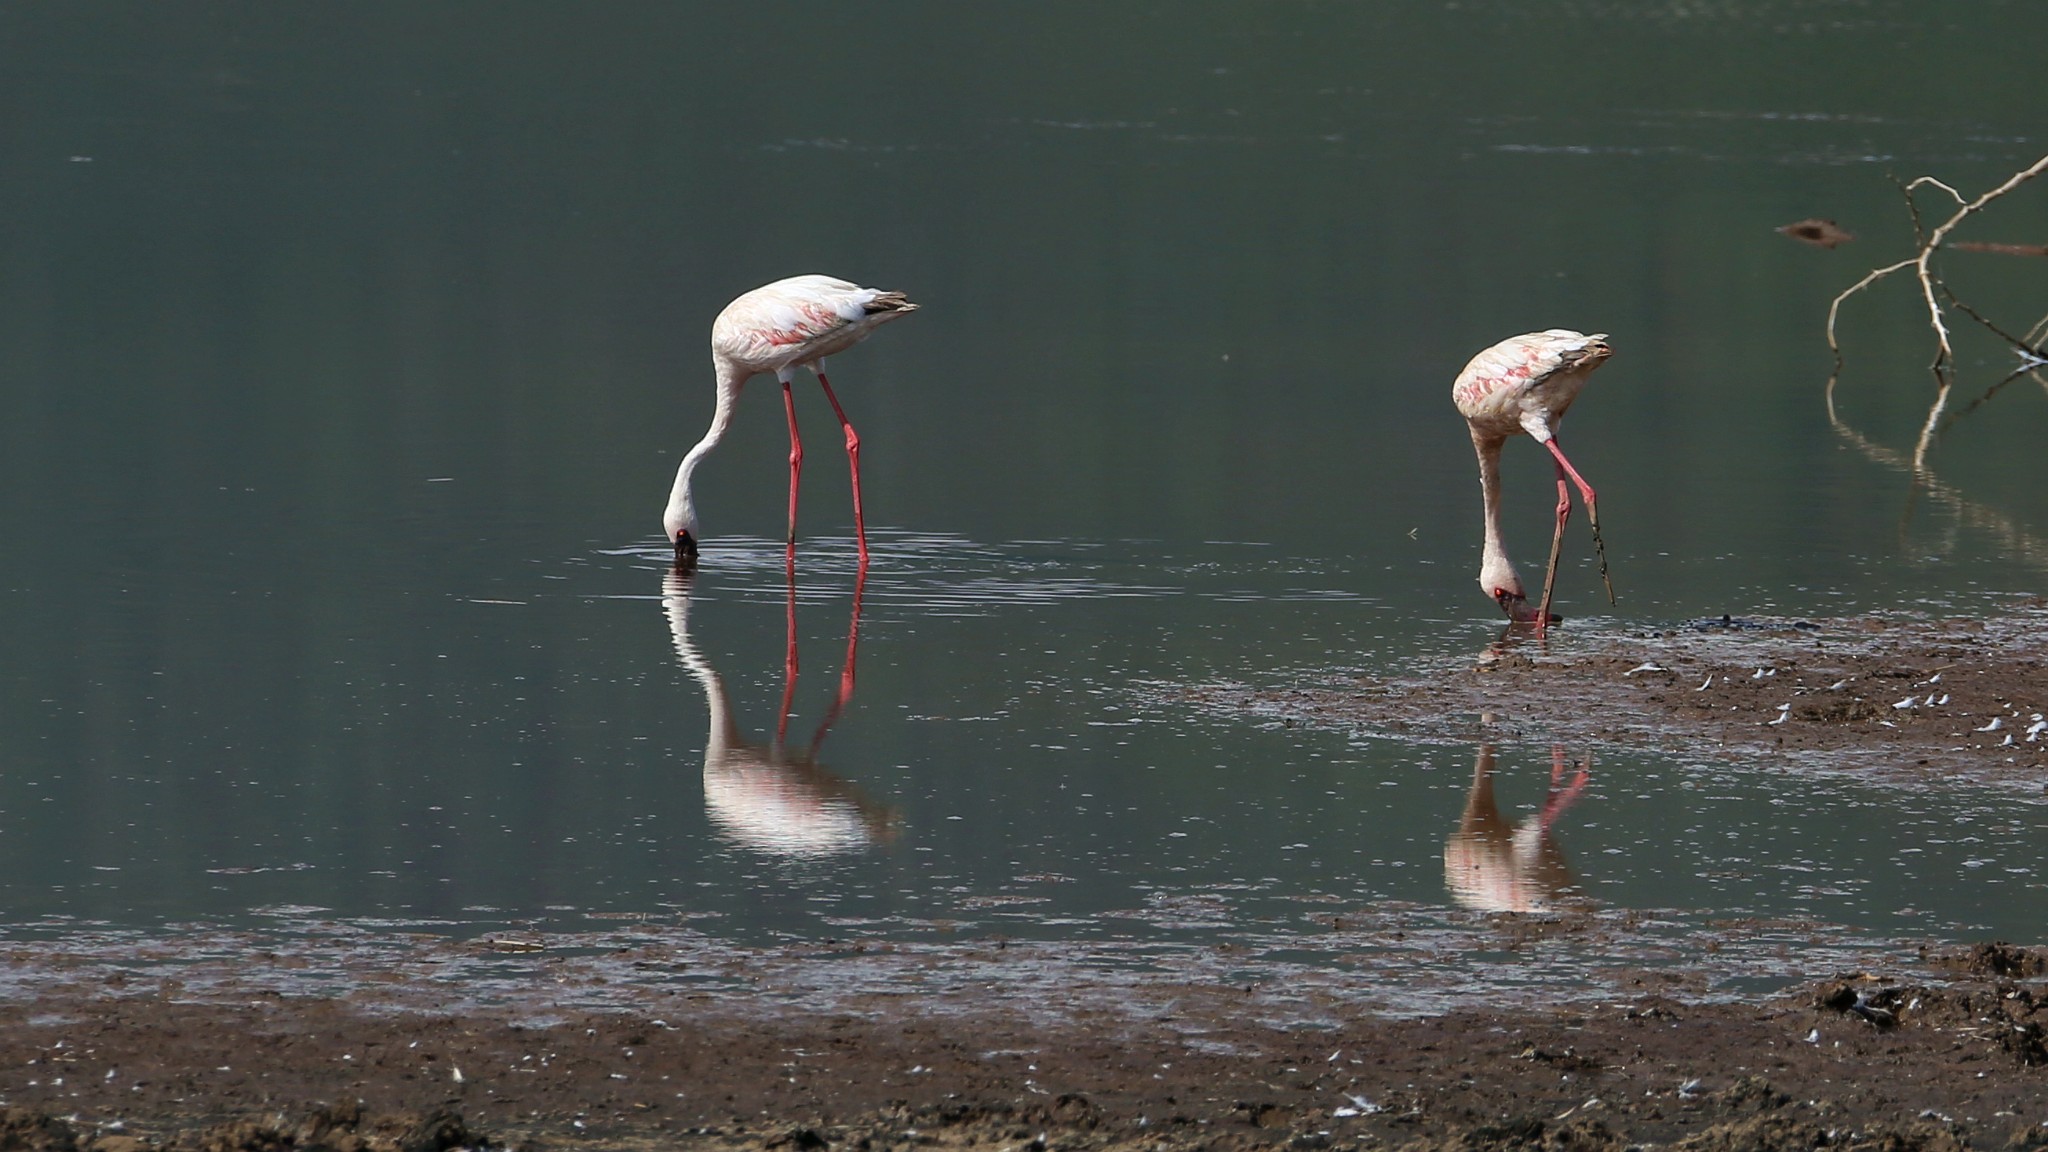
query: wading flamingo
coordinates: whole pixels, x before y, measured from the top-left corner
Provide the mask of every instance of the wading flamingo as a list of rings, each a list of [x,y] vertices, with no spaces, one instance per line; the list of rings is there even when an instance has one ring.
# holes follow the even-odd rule
[[[1564,531],[1571,509],[1567,478],[1576,485],[1586,505],[1604,583],[1611,603],[1614,597],[1599,530],[1595,492],[1566,457],[1556,439],[1556,427],[1594,369],[1613,353],[1604,334],[1587,335],[1573,330],[1553,329],[1511,337],[1475,355],[1458,376],[1451,392],[1458,410],[1466,418],[1478,458],[1484,502],[1485,532],[1480,584],[1514,621],[1534,621],[1539,635],[1557,618],[1549,612]],[[1535,612],[1528,609],[1525,590],[1505,551],[1500,520],[1500,451],[1508,437],[1525,431],[1551,452],[1557,467],[1558,498],[1554,536],[1541,600]]]
[[[781,383],[791,440],[787,543],[793,557],[802,451],[790,384],[797,368],[809,368],[817,377],[842,426],[850,465],[860,565],[868,564],[859,475],[859,440],[822,369],[822,359],[850,348],[883,323],[917,310],[904,294],[860,286],[824,275],[804,275],[781,280],[745,293],[728,304],[713,323],[711,343],[716,380],[716,406],[709,430],[681,461],[664,516],[665,535],[674,546],[678,564],[697,556],[699,527],[690,489],[693,470],[720,441],[730,424],[740,388],[754,374],[773,372]]]

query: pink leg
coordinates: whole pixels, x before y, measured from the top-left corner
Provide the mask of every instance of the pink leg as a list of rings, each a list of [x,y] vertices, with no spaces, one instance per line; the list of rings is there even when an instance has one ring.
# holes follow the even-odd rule
[[[1543,591],[1536,617],[1537,633],[1540,638],[1544,636],[1551,617],[1550,607],[1552,602],[1555,577],[1559,565],[1563,537],[1570,513],[1569,492],[1564,471],[1560,466],[1557,476],[1558,499],[1553,539]]]
[[[1545,444],[1555,458],[1561,472],[1559,484],[1562,490],[1564,476],[1568,476],[1577,487],[1588,509],[1589,522],[1595,543],[1602,578],[1611,604],[1616,601],[1604,553],[1604,547],[1598,522],[1596,493],[1569,461],[1554,437]]]
[[[792,553],[796,535],[798,498],[803,452],[796,416],[791,385],[787,379],[782,384],[789,429],[791,446],[789,458],[790,474],[788,501],[788,527],[787,544]]]
[[[860,566],[864,570],[870,561],[865,536],[861,486],[859,468],[859,436],[846,416],[824,373],[820,370],[816,374],[842,426],[850,466],[854,509]]]

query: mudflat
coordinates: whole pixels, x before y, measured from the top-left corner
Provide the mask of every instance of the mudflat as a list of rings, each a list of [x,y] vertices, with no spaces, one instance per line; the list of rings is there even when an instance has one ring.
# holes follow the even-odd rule
[[[1476,988],[1467,1007],[1428,1017],[1382,1018],[1361,1002],[1310,1028],[1281,1022],[1244,990],[1161,981],[1130,998],[1130,1011],[1042,1012],[972,988],[939,989],[823,1015],[744,995],[655,996],[639,1009],[538,1017],[504,1010],[381,1009],[343,997],[181,999],[176,993],[50,993],[0,1008],[0,1149],[437,1149],[463,1146],[769,1148],[1581,1148],[1804,1149],[2027,1148],[2048,1144],[2048,955],[1988,944],[1935,956],[1909,973],[1847,973],[1749,1002],[1689,1003],[1659,994],[1542,1009],[1491,1007]]]
[[[2030,597],[1996,616],[1940,618],[1901,613],[1835,618],[1717,617],[1656,629],[1582,637],[1558,627],[1548,645],[1519,625],[1465,663],[1421,666],[1408,675],[1275,685],[1220,683],[1160,686],[1154,697],[1211,712],[1417,739],[1483,740],[1491,737],[1587,744],[1635,744],[1699,758],[1766,760],[1797,770],[1851,772],[1917,786],[1951,775],[2038,791],[2048,784],[2048,601]]]
[[[1344,969],[1234,968],[1226,946],[1138,963],[1102,963],[1095,946],[978,939],[919,944],[849,941],[746,950],[635,925],[603,937],[506,933],[467,940],[333,931],[263,936],[222,932],[15,934],[0,969],[0,1149],[437,1149],[472,1146],[634,1148],[1121,1148],[1770,1149],[2048,1148],[2048,950],[1988,941],[1932,941],[1833,970],[1783,971],[1774,990],[1744,995],[1688,978],[1685,959],[1638,970],[1622,959],[1599,981],[1553,996],[1456,978],[1421,1012],[1376,993],[1402,974],[1357,980]],[[1350,726],[1418,738],[1640,742],[1774,758],[1788,770],[1869,773],[1913,790],[1965,779],[2038,803],[2048,747],[2048,613],[2031,601],[1996,619],[1717,620],[1599,640],[1510,636],[1461,667],[1419,670],[1412,678],[1270,686],[1207,684],[1154,689],[1155,703],[1271,723]],[[1473,915],[1504,954],[1563,938],[1603,953],[1615,920],[1567,909]],[[1361,955],[1407,949],[1412,979],[1427,980],[1434,957],[1399,925],[1362,912],[1330,922]],[[1699,965],[1746,963],[1702,937]]]

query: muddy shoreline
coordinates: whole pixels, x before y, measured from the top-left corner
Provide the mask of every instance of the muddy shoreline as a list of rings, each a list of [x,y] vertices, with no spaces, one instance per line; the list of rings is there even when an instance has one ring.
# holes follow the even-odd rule
[[[733,1148],[1352,1148],[1609,1150],[1661,1146],[1698,1150],[2048,1148],[2048,950],[1942,940],[1849,953],[1779,949],[1802,925],[1656,926],[1623,910],[1473,913],[1445,937],[1401,909],[1331,909],[1325,944],[1341,963],[1253,964],[1226,942],[1167,956],[991,938],[904,943],[834,941],[748,950],[649,925],[578,937],[504,933],[461,941],[315,925],[271,935],[243,932],[128,933],[14,926],[0,962],[0,1149],[429,1151],[452,1147]],[[1510,637],[1466,663],[1394,679],[1150,687],[1153,704],[1246,723],[1331,726],[1424,740],[1512,739],[1644,744],[1925,788],[1965,779],[2038,803],[2048,763],[2048,611],[2037,600],[1990,620],[1716,621],[1633,635]],[[1547,950],[1570,948],[1610,962],[1568,995],[1537,980],[1513,988],[1458,955],[1477,947],[1535,971]],[[1731,993],[1728,974],[1746,970],[1774,991]],[[1374,989],[1413,987],[1433,997],[1399,1003]]]
[[[1349,729],[1368,735],[1469,743],[1490,739],[1646,746],[1696,760],[1769,761],[1794,770],[1851,772],[1883,782],[1918,786],[1945,776],[2039,792],[2048,784],[2048,600],[2030,598],[1997,616],[1941,619],[1902,613],[1830,619],[1753,617],[1698,620],[1665,629],[1579,634],[1560,626],[1546,644],[1520,625],[1468,660],[1424,665],[1398,677],[1313,678],[1280,685],[1235,682],[1153,686],[1152,701],[1255,722]]]
[[[1652,992],[1592,1006],[1500,1012],[1476,988],[1469,1007],[1436,1016],[1386,1020],[1362,1003],[1315,1027],[1279,1025],[1236,1010],[1228,989],[1166,989],[1170,1010],[1142,1018],[1110,1013],[1053,1022],[1002,1005],[976,1009],[971,988],[822,1015],[726,996],[679,996],[641,1011],[566,1014],[543,1022],[506,1012],[372,1011],[344,1000],[276,997],[198,1002],[153,995],[61,994],[0,1006],[0,1148],[405,1149],[490,1145],[541,1147],[1589,1148],[2026,1148],[2048,1144],[2048,954],[1993,945],[1937,955],[1901,974],[1840,973],[1752,1003],[1693,1004]]]

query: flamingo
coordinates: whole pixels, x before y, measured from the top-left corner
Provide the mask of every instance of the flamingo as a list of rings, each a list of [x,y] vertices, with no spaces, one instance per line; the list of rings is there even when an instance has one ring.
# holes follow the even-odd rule
[[[1511,337],[1475,355],[1453,383],[1452,398],[1468,425],[1478,459],[1484,501],[1485,533],[1480,583],[1514,622],[1534,621],[1539,637],[1558,618],[1549,613],[1563,534],[1571,509],[1567,478],[1577,487],[1585,503],[1610,603],[1614,599],[1599,529],[1595,491],[1572,465],[1557,442],[1556,427],[1594,369],[1613,354],[1604,334],[1587,335],[1573,330],[1553,329]],[[1551,452],[1557,467],[1558,498],[1554,535],[1541,602],[1533,613],[1527,608],[1525,591],[1504,547],[1500,519],[1499,453],[1508,437],[1525,431]]]
[[[696,467],[720,441],[729,427],[741,385],[755,374],[773,372],[781,383],[791,442],[787,544],[793,559],[800,473],[803,455],[790,384],[797,368],[808,368],[816,375],[842,426],[852,477],[853,499],[860,565],[864,570],[869,558],[864,529],[859,469],[859,439],[823,372],[823,358],[849,349],[880,325],[918,309],[903,293],[865,287],[824,275],[803,275],[780,280],[740,295],[723,309],[712,326],[711,344],[716,381],[716,406],[709,430],[681,461],[664,516],[665,535],[674,546],[677,564],[689,563],[697,556],[699,524],[691,494],[691,478]]]

